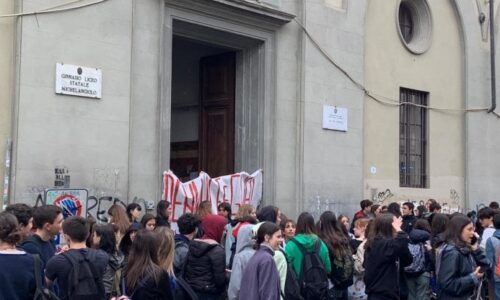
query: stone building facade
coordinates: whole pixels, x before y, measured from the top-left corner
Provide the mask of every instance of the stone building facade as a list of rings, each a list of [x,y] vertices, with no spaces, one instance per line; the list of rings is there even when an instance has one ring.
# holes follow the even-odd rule
[[[361,199],[370,198],[382,202],[435,198],[454,207],[471,208],[496,199],[500,188],[495,183],[500,176],[499,137],[495,133],[500,121],[493,113],[461,111],[472,108],[489,108],[490,102],[488,8],[482,1],[396,0],[260,0],[106,0],[93,4],[87,1],[67,4],[61,0],[37,1],[19,0],[13,5],[3,4],[0,8],[0,26],[10,34],[0,36],[0,79],[1,88],[0,155],[5,158],[7,139],[13,140],[8,190],[10,202],[34,202],[40,189],[54,186],[54,168],[68,169],[72,187],[86,187],[96,194],[112,194],[128,201],[139,198],[155,201],[161,198],[161,176],[164,170],[175,168],[186,178],[205,168],[214,168],[212,172],[264,170],[264,203],[275,204],[290,216],[304,210],[317,212],[326,208],[350,214],[356,210]],[[56,63],[102,69],[102,98],[95,99],[55,94]],[[415,133],[407,120],[402,124],[405,105],[399,105],[403,97],[417,91],[429,107],[446,109],[424,109],[419,142],[426,159],[418,160],[420,182],[408,184],[404,172],[416,170],[408,161],[416,159],[415,151],[404,152],[400,146]],[[345,109],[347,113],[347,131],[323,130],[323,111],[326,106]],[[212,153],[222,153],[225,160],[209,167]],[[424,8],[428,18],[415,19],[416,12]],[[224,93],[224,98],[210,98],[215,93]],[[402,127],[408,128],[406,139],[402,138]],[[482,12],[487,18],[482,24],[478,20]],[[27,15],[8,17],[13,12]]]

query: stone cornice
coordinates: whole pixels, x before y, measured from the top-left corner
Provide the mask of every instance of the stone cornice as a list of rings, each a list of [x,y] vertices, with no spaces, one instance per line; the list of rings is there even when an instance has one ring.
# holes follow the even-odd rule
[[[291,21],[295,18],[295,15],[283,11],[257,2],[242,0],[165,0],[166,4],[176,7],[196,10],[211,15],[216,15],[240,21],[245,23],[258,24],[259,26],[271,29],[281,26]]]

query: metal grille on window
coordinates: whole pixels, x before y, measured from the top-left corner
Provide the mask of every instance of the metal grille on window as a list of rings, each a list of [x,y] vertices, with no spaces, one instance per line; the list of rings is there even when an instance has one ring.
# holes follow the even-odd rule
[[[427,117],[427,108],[404,104],[400,106],[400,186],[404,187],[423,188],[427,187],[426,149],[427,141],[426,121]],[[428,93],[409,89],[400,88],[400,103],[412,103],[426,106]]]
[[[401,33],[406,43],[408,43],[412,40],[413,36],[414,27],[411,10],[410,9],[406,3],[402,2],[400,5],[399,14],[399,22]]]

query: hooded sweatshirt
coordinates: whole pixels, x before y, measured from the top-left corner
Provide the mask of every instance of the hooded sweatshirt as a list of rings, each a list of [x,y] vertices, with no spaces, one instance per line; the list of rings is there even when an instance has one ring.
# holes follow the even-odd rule
[[[174,265],[174,272],[176,276],[181,276],[182,274],[185,263],[189,248],[190,241],[185,235],[181,234],[176,234],[174,238],[175,242],[175,246]]]
[[[242,276],[245,269],[250,259],[251,259],[255,252],[253,248],[254,243],[252,239],[253,235],[253,225],[245,225],[240,228],[237,238],[236,253],[234,258],[232,271],[228,289],[228,300],[234,300],[238,299]]]
[[[227,219],[221,216],[215,215],[208,215],[204,217],[201,224],[204,234],[202,239],[211,239],[219,243],[221,242],[227,222]]]
[[[499,259],[498,255],[500,248],[500,229],[496,229],[491,238],[486,241],[486,255],[488,259],[491,264],[493,270],[494,278],[495,283],[498,284],[500,281],[500,277],[496,275],[495,269],[498,263],[498,259]]]
[[[227,222],[225,218],[217,215],[208,215],[202,221],[202,226],[204,233],[203,239],[195,239],[190,242],[186,263],[184,277],[187,283],[190,284],[194,291],[199,293],[220,295],[224,291],[226,282],[225,269],[225,251],[219,243],[222,238],[225,226]]]
[[[285,252],[288,258],[290,264],[294,270],[299,279],[302,270],[302,266],[303,256],[300,250],[294,242],[288,242],[285,249]],[[313,234],[308,235],[304,234],[298,234],[293,238],[302,245],[303,245],[307,252],[312,252],[319,237]],[[331,264],[328,249],[325,243],[322,240],[321,243],[318,254],[328,274],[331,272]]]

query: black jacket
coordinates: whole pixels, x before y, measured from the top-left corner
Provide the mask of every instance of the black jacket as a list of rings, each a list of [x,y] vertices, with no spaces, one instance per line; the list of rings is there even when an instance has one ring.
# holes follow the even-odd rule
[[[412,215],[406,215],[402,217],[403,221],[403,223],[401,229],[409,235],[412,230],[414,225],[417,220],[416,216]]]
[[[158,227],[165,226],[170,228],[170,224],[168,218],[166,218],[160,215],[157,215],[155,219],[156,223],[156,227]]]
[[[226,283],[225,268],[225,253],[223,248],[216,242],[212,240],[201,240],[195,239],[190,242],[186,263],[184,277],[185,281],[192,287],[195,292],[210,294],[220,294],[224,291]]]
[[[486,268],[489,266],[489,262],[483,250],[479,249],[473,252],[468,247],[460,248],[454,245],[448,244],[441,250],[439,266],[437,271],[438,291],[438,299],[443,300],[453,299],[455,300],[468,299],[473,295],[474,291],[478,284],[478,281],[473,274],[472,274],[477,266],[482,266]]]
[[[131,300],[175,300],[174,296],[170,276],[166,272],[162,272],[158,284],[155,283],[152,277],[147,279],[144,283],[141,281],[131,297]]]
[[[399,279],[398,260],[401,267],[409,265],[412,261],[412,256],[408,248],[408,235],[401,230],[394,239],[390,239],[376,238],[373,242],[371,249],[365,251],[364,261],[363,265],[365,269],[365,275],[364,279],[366,286],[365,290],[370,299],[389,299],[400,300],[399,289]]]

